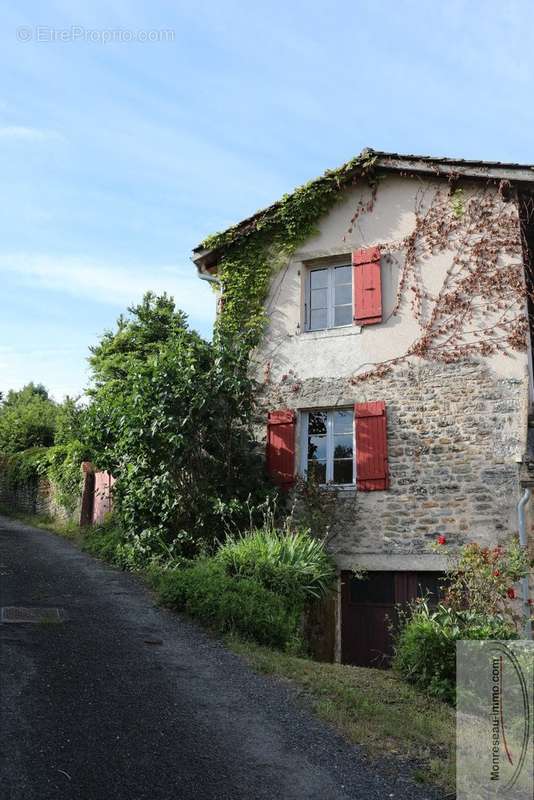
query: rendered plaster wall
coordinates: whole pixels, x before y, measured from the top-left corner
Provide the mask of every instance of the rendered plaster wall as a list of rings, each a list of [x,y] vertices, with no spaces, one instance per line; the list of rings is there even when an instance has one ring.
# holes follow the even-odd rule
[[[403,355],[422,330],[407,301],[402,303],[399,314],[391,316],[396,300],[402,251],[382,258],[383,323],[360,328],[355,326],[307,333],[303,326],[303,300],[307,267],[324,263],[349,263],[351,251],[376,244],[394,244],[414,230],[414,208],[422,190],[430,199],[439,183],[389,176],[380,185],[373,211],[361,217],[349,235],[350,218],[368,189],[355,189],[320,223],[319,230],[274,278],[268,300],[269,324],[264,340],[255,353],[260,405],[264,412],[280,408],[305,409],[351,406],[356,402],[379,400],[386,401],[391,488],[386,491],[362,492],[339,490],[331,546],[340,569],[359,565],[369,569],[441,569],[444,560],[431,550],[437,534],[444,533],[453,545],[473,540],[489,544],[502,540],[517,529],[515,506],[519,495],[518,466],[526,447],[528,400],[528,359],[526,351],[447,364],[414,359],[383,377],[353,384],[350,378],[364,366]],[[438,293],[454,257],[453,247],[424,259],[419,268],[422,285],[434,294]],[[475,186],[466,186],[466,193],[478,191]]]

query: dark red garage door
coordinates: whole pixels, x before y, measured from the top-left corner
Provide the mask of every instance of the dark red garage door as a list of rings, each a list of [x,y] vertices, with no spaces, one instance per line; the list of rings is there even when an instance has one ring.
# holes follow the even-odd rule
[[[342,617],[341,621],[342,653],[342,662],[362,666],[388,667],[393,652],[393,629],[397,621],[397,608],[420,596],[430,595],[431,600],[439,597],[439,586],[442,573],[436,572],[397,572],[378,571],[369,573],[362,579],[355,578],[352,572],[341,572],[341,583]]]

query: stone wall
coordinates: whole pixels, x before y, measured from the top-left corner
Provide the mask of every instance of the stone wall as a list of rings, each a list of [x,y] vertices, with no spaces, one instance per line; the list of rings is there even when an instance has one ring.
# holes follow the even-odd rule
[[[38,481],[30,481],[13,485],[7,478],[6,474],[0,468],[0,505],[9,510],[25,514],[45,516],[64,521],[68,520],[79,521],[80,513],[79,504],[72,512],[66,509],[58,502],[56,489],[48,479],[42,478]]]
[[[519,462],[524,451],[527,422],[528,378],[500,378],[485,362],[468,361],[447,365],[420,362],[353,386],[346,378],[322,378],[299,380],[294,375],[278,383],[264,383],[258,399],[264,412],[281,408],[302,409],[350,406],[357,402],[384,400],[387,408],[388,449],[391,484],[387,491],[364,492],[346,488],[339,491],[332,526],[331,549],[341,570],[359,565],[368,569],[442,569],[445,561],[432,548],[438,534],[444,534],[453,548],[472,540],[491,545],[504,540],[517,529],[516,503],[519,497]],[[300,460],[300,432],[297,428],[297,465]],[[265,429],[263,425],[257,436],[265,441]]]

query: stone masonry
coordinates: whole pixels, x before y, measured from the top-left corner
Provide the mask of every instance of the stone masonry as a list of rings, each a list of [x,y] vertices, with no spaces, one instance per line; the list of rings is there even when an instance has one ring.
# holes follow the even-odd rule
[[[442,566],[433,546],[438,534],[445,534],[453,548],[473,540],[489,546],[505,539],[517,528],[516,509],[519,488],[518,477],[526,419],[526,379],[498,378],[484,362],[467,361],[453,364],[419,363],[394,371],[382,378],[372,378],[354,386],[346,379],[319,378],[300,381],[295,374],[278,384],[264,383],[259,399],[264,412],[279,408],[303,409],[351,406],[357,402],[384,399],[387,408],[388,448],[391,484],[388,491],[363,492],[348,488],[339,491],[335,518],[332,522],[331,549],[340,568],[349,568],[359,564],[370,569],[407,568],[418,557],[419,568],[436,569]]]

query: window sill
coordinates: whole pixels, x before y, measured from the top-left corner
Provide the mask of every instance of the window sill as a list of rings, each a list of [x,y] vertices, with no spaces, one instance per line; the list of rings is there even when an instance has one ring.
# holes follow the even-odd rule
[[[319,484],[319,488],[322,490],[334,490],[338,492],[356,492],[357,489],[356,484],[337,484],[330,483],[326,484]]]
[[[317,330],[313,331],[303,330],[299,335],[310,341],[314,341],[318,339],[357,335],[361,334],[362,326],[352,325],[342,326],[333,328]]]

